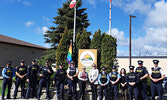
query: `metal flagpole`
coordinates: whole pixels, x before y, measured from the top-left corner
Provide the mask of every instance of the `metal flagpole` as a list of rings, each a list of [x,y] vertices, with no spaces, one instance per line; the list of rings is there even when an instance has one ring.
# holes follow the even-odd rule
[[[74,11],[74,27],[73,40],[73,54],[74,56],[72,57],[75,57],[75,40],[76,28],[76,6],[75,4]],[[75,61],[75,58],[74,59]]]
[[[110,1],[110,9],[109,14],[110,12],[109,17],[109,35],[111,35],[111,0]]]

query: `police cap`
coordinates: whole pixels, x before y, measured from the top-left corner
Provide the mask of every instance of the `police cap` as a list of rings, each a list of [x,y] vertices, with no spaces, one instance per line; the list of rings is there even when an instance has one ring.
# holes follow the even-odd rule
[[[49,63],[50,61],[51,60],[46,60],[46,63]]]
[[[62,62],[61,64],[60,62],[59,66],[63,66]]]
[[[159,60],[153,60],[154,65],[155,64],[158,64],[159,62]]]
[[[21,60],[21,63],[25,63],[25,60]]]
[[[112,66],[112,69],[116,69],[116,66]]]
[[[132,70],[136,67],[133,66],[129,66],[129,69]]]
[[[12,61],[7,61],[6,63],[7,65],[11,65],[12,63]]]
[[[36,62],[36,59],[32,59],[32,62]]]
[[[136,61],[139,63],[137,64],[143,64],[143,61],[141,60]]]
[[[103,67],[100,69],[105,70],[106,70],[106,67]]]
[[[71,61],[71,64],[74,64],[74,61]]]

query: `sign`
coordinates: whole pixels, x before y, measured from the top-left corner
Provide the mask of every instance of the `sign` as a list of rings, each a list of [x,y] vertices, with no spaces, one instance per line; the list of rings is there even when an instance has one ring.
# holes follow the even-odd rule
[[[79,71],[82,71],[82,67],[85,66],[86,68],[86,72],[90,73],[89,72],[89,71],[92,67],[92,65],[94,62],[97,66],[97,49],[79,49],[78,62],[78,67]]]

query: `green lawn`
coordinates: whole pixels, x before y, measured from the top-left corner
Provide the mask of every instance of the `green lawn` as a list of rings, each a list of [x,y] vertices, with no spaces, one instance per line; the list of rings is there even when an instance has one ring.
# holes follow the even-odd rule
[[[0,95],[2,95],[2,88],[3,80],[0,80]]]

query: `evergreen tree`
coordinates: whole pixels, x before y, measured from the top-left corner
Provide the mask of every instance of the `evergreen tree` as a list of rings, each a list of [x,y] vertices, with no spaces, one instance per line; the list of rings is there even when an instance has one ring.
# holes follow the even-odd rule
[[[70,44],[70,40],[72,39],[72,35],[70,31],[69,33],[67,28],[68,27],[66,27],[63,34],[59,44],[56,51],[56,65],[58,69],[58,65],[61,63],[65,64],[66,68],[68,65],[67,61],[66,61],[69,48]]]
[[[64,3],[62,8],[59,8],[57,14],[59,15],[55,17],[54,16],[54,20],[56,20],[52,22],[56,24],[56,27],[53,26],[49,28],[50,30],[45,33],[48,33],[44,35],[46,41],[44,42],[46,43],[50,43],[52,47],[56,49],[60,40],[62,36],[62,33],[67,25],[69,30],[73,30],[74,24],[74,9],[70,9],[69,6],[69,5],[71,1],[72,0],[68,0],[68,1]],[[90,23],[89,22],[87,13],[85,13],[85,10],[88,8],[81,8],[82,4],[82,0],[77,0],[77,6],[76,10],[77,8],[76,19],[76,33],[78,33],[82,31],[83,29],[88,27]]]
[[[91,40],[90,37],[90,33],[88,31],[87,33],[85,29],[84,29],[81,35],[80,35],[78,47],[80,49],[89,49]]]
[[[104,36],[101,43],[101,65],[102,63],[101,67],[104,66],[106,67],[108,72],[112,71],[112,67],[116,58],[116,45],[117,47],[116,42],[117,41],[116,38],[115,38],[110,35],[106,34],[102,35]]]
[[[94,34],[90,45],[90,49],[97,49],[97,66],[99,69],[101,65],[100,61],[101,57],[101,44],[102,38],[101,31],[99,28],[99,30],[94,33],[96,34]]]

